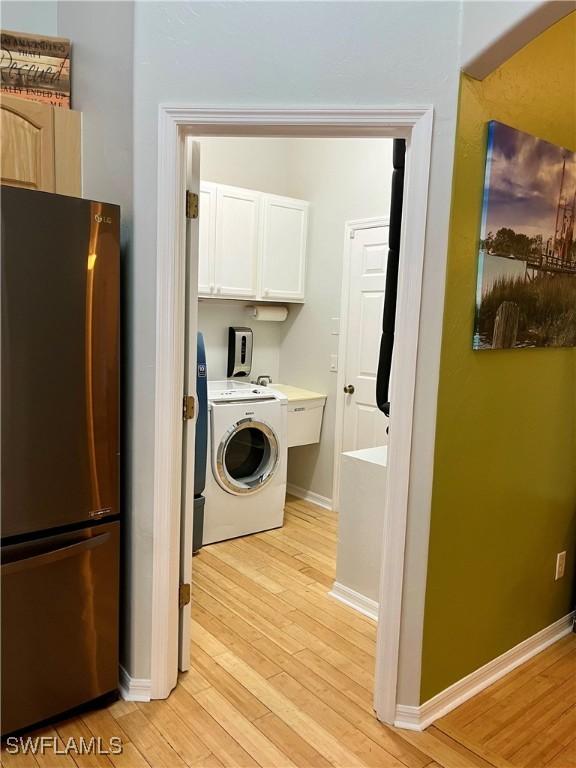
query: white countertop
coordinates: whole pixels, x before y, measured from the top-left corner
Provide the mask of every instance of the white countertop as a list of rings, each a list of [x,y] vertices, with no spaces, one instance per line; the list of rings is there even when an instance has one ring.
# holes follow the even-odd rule
[[[380,446],[372,448],[364,449],[342,453],[342,455],[358,460],[371,462],[383,466],[387,466],[387,446]]]
[[[287,396],[289,402],[318,399],[321,398],[326,399],[327,395],[289,385],[272,383],[269,388],[277,390]]]

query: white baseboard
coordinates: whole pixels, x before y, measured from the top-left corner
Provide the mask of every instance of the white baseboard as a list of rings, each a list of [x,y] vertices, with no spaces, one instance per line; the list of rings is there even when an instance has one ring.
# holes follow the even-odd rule
[[[328,594],[336,599],[366,616],[374,621],[378,621],[378,602],[367,597],[358,592],[347,587],[335,581],[331,590]]]
[[[396,705],[395,726],[410,730],[422,731],[435,721],[460,705],[526,661],[571,632],[575,615],[573,611],[537,633],[457,682],[419,706]]]
[[[123,666],[120,666],[120,693],[123,699],[129,701],[147,702],[151,700],[151,680],[142,678],[132,678],[127,672]]]
[[[327,497],[322,496],[313,492],[289,483],[287,485],[287,493],[304,500],[309,501],[319,506],[331,511],[333,510],[332,499]]]

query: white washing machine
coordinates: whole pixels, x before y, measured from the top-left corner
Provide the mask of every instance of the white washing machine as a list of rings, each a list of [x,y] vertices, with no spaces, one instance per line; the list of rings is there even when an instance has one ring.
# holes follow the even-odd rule
[[[208,544],[282,526],[286,491],[287,465],[287,398],[281,393],[245,382],[228,380],[208,382],[209,427],[208,432],[208,468],[206,481],[203,544]]]

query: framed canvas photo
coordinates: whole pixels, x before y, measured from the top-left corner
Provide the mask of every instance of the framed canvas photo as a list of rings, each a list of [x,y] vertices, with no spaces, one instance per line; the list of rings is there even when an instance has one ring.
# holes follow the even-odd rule
[[[576,152],[498,122],[488,123],[487,155],[479,252],[473,349],[483,349],[576,346],[576,250],[575,233],[576,195]]]

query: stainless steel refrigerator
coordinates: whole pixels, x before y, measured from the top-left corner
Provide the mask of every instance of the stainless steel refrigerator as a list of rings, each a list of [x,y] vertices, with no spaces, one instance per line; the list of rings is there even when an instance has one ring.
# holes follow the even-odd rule
[[[119,562],[120,520],[119,497],[119,208],[114,205],[5,186],[1,189],[1,527],[2,734],[22,729],[116,690],[118,680]]]

